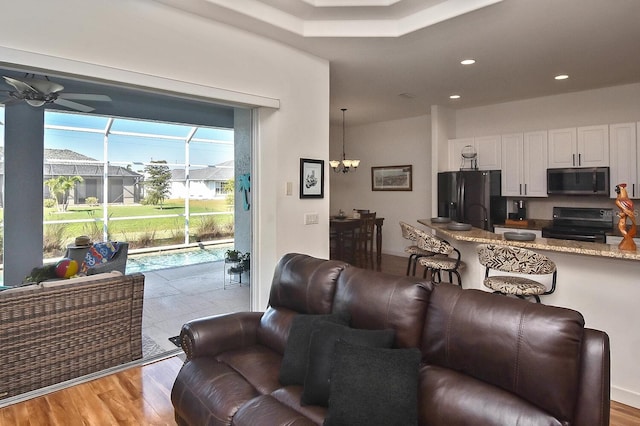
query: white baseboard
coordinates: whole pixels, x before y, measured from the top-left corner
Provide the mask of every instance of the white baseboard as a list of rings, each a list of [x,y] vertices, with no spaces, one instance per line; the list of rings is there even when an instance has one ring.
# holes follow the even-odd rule
[[[640,409],[640,394],[632,391],[612,386],[611,389],[611,400]]]

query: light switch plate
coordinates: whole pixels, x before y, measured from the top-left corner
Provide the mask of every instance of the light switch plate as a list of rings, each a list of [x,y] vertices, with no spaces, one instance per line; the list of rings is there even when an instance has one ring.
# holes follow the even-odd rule
[[[304,216],[304,223],[305,225],[318,224],[319,222],[319,217],[318,213],[305,213]]]
[[[286,181],[285,191],[285,195],[288,196],[292,196],[293,194],[293,182],[289,182],[291,181],[287,182]]]

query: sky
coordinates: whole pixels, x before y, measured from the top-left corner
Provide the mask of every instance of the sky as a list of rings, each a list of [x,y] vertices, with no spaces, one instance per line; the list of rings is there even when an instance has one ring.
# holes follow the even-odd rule
[[[108,154],[110,162],[143,163],[153,161],[164,160],[170,163],[185,163],[184,140],[194,127],[187,125],[115,118],[109,136]],[[45,114],[45,148],[68,149],[98,160],[104,160],[104,130],[108,123],[109,117],[48,111]],[[214,165],[233,159],[234,152],[233,141],[233,130],[199,127],[190,146],[190,164],[196,166]],[[59,126],[97,130],[102,132],[84,132],[51,128],[49,126]],[[121,135],[116,132],[128,132],[142,134],[146,136]],[[167,140],[157,136],[179,137],[179,140]],[[4,108],[0,108],[0,122],[4,122]],[[4,131],[0,135],[0,142],[4,143]],[[134,165],[134,170],[144,167]]]

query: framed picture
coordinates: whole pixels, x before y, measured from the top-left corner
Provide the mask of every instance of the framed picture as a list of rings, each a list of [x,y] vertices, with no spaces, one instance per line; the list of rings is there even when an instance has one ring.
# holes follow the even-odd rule
[[[301,157],[300,162],[300,198],[324,198],[324,160],[305,159]]]
[[[371,167],[371,175],[372,191],[412,191],[412,165],[403,165],[399,166],[391,166]]]

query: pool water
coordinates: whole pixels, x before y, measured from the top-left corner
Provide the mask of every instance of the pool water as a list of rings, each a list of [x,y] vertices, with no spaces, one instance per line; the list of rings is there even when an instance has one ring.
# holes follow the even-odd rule
[[[233,247],[230,245],[223,245],[221,246],[210,246],[203,249],[197,248],[188,250],[170,251],[158,253],[128,255],[126,273],[128,274],[136,272],[145,272],[162,269],[224,260],[225,252]]]

